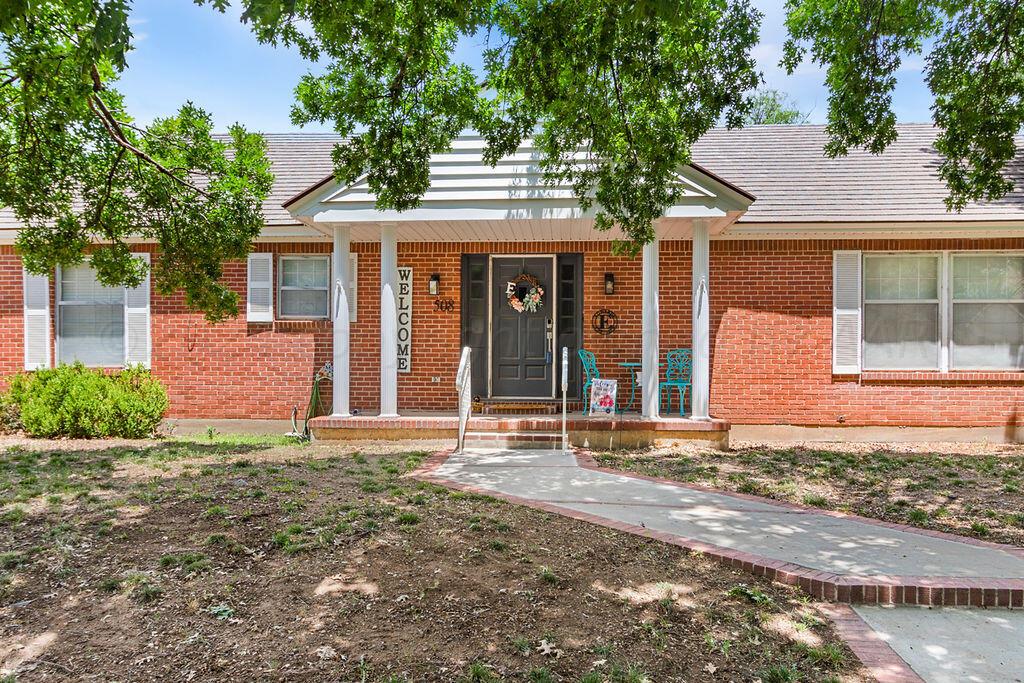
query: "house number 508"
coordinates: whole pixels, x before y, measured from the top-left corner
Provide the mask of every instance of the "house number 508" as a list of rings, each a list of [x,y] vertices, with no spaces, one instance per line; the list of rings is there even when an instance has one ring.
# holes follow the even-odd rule
[[[455,307],[455,303],[453,299],[436,299],[434,302],[434,310],[440,312],[453,312]]]

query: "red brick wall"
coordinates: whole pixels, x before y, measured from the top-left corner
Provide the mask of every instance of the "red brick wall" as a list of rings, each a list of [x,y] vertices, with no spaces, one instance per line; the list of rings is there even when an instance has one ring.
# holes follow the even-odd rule
[[[23,293],[22,270],[20,259],[14,254],[13,247],[0,245],[0,386],[4,385],[2,379],[24,368],[23,323]]]
[[[838,377],[831,375],[831,261],[833,249],[1024,249],[1024,240],[921,241],[714,241],[711,254],[712,352],[712,413],[739,423],[961,425],[999,425],[1024,421],[1024,379],[1006,372],[966,378],[920,374]],[[454,408],[453,380],[460,350],[460,255],[464,253],[584,253],[584,345],[597,354],[602,375],[618,378],[628,393],[628,375],[617,363],[640,360],[640,260],[609,255],[607,243],[399,244],[399,265],[413,267],[413,333],[412,372],[399,375],[400,410]],[[282,321],[250,325],[241,317],[212,327],[186,309],[181,298],[153,295],[153,370],[169,387],[173,417],[288,417],[293,405],[304,411],[313,372],[330,358],[331,328],[327,321]],[[352,407],[373,414],[379,405],[379,245],[354,244],[359,260],[358,321],[352,326]],[[690,243],[666,242],[661,245],[661,349],[690,346]],[[9,247],[0,247],[0,375],[16,371],[22,366],[21,268]],[[601,337],[590,329],[591,315],[600,308],[612,308],[619,317],[615,334]],[[278,253],[329,253],[329,244],[262,244],[257,248]],[[435,272],[441,275],[441,298],[455,301],[453,312],[435,311],[426,280]],[[229,264],[225,278],[245,299],[245,263]],[[605,272],[615,273],[616,295],[603,295]],[[330,385],[323,385],[323,397],[329,403]]]
[[[836,425],[892,424],[897,425],[999,425],[1024,423],[1024,373],[867,373],[857,376],[833,376],[831,369],[832,250],[902,250],[1024,249],[1024,239],[994,239],[990,240],[735,241],[713,242],[711,257],[712,362],[711,413],[741,423]]]

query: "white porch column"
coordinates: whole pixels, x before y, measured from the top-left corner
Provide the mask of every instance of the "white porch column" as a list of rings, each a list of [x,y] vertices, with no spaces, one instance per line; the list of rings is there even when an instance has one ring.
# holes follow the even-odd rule
[[[349,308],[351,275],[350,270],[350,251],[351,231],[348,225],[336,225],[333,230],[333,243],[332,260],[334,268],[333,335],[333,349],[332,358],[333,372],[332,417],[350,417],[350,313]]]
[[[659,316],[659,244],[656,236],[650,243],[644,245],[642,253],[642,301],[641,402],[642,416],[649,418],[659,418],[659,335],[660,331]]]
[[[705,221],[694,221],[692,252],[692,379],[691,418],[699,420],[709,420],[710,366],[709,255],[710,248],[708,226]]]
[[[380,233],[381,239],[381,298],[380,321],[381,343],[380,385],[380,417],[398,417],[397,385],[398,381],[398,347],[397,332],[398,328],[397,307],[398,270],[396,225],[387,223],[381,225]]]

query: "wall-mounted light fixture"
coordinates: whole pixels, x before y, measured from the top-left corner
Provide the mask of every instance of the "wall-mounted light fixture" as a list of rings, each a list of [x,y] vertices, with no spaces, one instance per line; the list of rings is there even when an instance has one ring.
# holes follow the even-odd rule
[[[605,273],[604,278],[604,289],[606,295],[614,295],[615,291],[615,278],[613,273]]]
[[[433,296],[439,295],[440,275],[435,273],[430,276],[428,283],[428,293]]]

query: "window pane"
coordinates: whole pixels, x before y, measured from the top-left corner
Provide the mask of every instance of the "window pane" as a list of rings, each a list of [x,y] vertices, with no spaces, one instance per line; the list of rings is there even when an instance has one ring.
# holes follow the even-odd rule
[[[289,287],[327,287],[329,279],[328,261],[326,258],[302,259],[287,258],[282,260],[282,285]]]
[[[939,335],[938,317],[939,309],[937,304],[866,304],[864,308],[864,365],[866,369],[936,369],[938,365]]]
[[[953,282],[952,287],[954,299],[1024,299],[1024,256],[997,256],[953,255]]]
[[[99,283],[92,268],[87,264],[61,268],[61,284],[60,291],[61,301],[70,302],[87,302],[112,304],[124,302],[124,290],[120,287],[106,287]]]
[[[956,303],[953,307],[952,336],[952,364],[955,369],[1024,369],[1024,304],[1011,304]]]
[[[80,304],[61,306],[59,314],[59,357],[61,362],[68,363],[79,361],[87,365],[104,366],[121,366],[124,362],[124,309],[122,305],[96,305]]]
[[[328,313],[328,293],[324,290],[280,290],[280,312],[282,316],[301,317],[326,317]]]
[[[906,256],[866,256],[864,262],[864,300],[929,300],[938,298],[938,257],[914,255]]]

